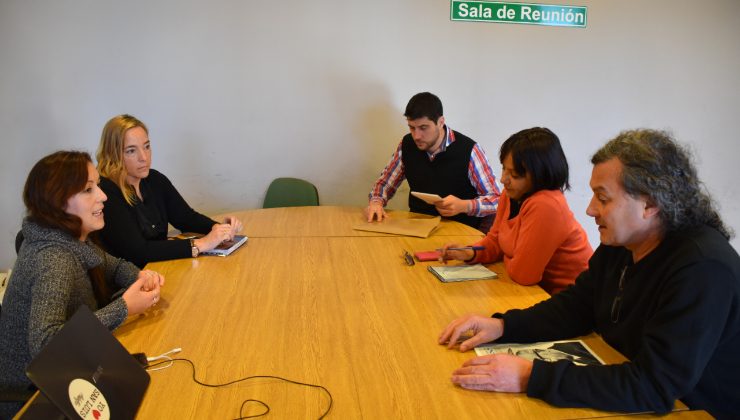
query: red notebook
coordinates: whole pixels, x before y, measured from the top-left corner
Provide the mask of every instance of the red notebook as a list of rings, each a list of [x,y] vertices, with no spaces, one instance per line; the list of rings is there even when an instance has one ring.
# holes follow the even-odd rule
[[[437,261],[441,257],[441,253],[440,252],[435,250],[436,251],[423,251],[415,252],[414,255],[418,261],[422,262],[427,261]]]

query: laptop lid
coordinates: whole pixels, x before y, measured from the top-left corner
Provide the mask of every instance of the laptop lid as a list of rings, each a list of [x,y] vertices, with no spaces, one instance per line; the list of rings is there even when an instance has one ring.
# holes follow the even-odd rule
[[[26,371],[27,375],[43,394],[70,419],[80,418],[93,420],[124,419],[134,419],[150,380],[150,376],[87,307],[82,305],[32,361]]]

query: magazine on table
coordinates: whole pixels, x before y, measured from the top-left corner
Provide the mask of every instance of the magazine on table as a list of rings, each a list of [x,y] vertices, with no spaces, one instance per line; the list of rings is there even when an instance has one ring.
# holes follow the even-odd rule
[[[481,345],[475,348],[475,351],[478,356],[493,354],[509,354],[519,356],[529,360],[541,360],[550,362],[554,362],[560,360],[569,360],[575,364],[583,366],[588,365],[602,365],[605,363],[581,340],[563,340],[559,341],[541,342],[524,344],[512,343],[492,343]]]

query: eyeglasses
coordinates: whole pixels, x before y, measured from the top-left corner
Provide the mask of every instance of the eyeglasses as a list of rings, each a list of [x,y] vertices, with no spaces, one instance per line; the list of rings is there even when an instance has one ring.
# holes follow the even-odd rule
[[[404,250],[402,256],[404,259],[406,265],[411,266],[415,265],[415,262],[413,257],[408,251]]]
[[[623,290],[624,286],[624,279],[627,267],[626,265],[622,271],[619,279],[618,286],[618,291],[613,301],[611,309],[611,319],[612,323],[618,323],[621,311]]]

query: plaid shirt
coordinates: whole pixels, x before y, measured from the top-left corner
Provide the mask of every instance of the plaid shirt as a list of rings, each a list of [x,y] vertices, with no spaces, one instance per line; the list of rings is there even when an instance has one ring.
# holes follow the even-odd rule
[[[477,143],[472,148],[468,169],[468,177],[478,194],[477,198],[470,200],[471,205],[467,214],[471,216],[483,217],[495,213],[497,208],[500,192],[496,184],[493,172],[483,151]],[[384,207],[393,196],[405,178],[405,171],[401,156],[401,141],[399,144],[390,161],[381,173],[380,177],[375,183],[369,195],[370,200],[382,201]],[[445,140],[439,150],[434,154],[427,152],[430,161],[455,141],[454,132],[445,125]]]

